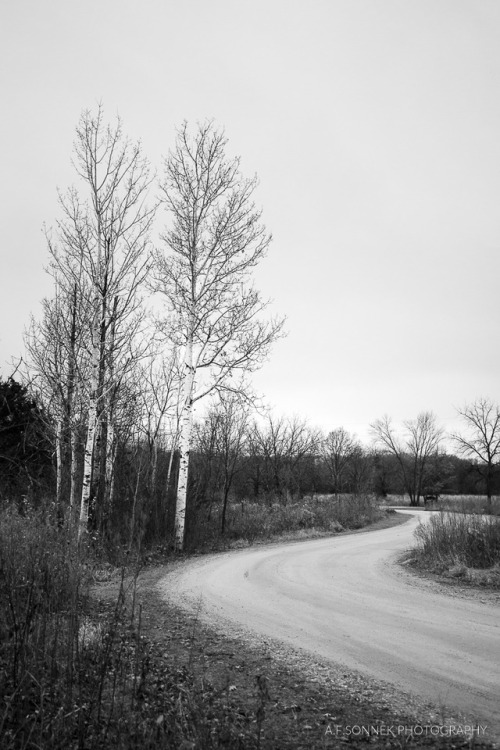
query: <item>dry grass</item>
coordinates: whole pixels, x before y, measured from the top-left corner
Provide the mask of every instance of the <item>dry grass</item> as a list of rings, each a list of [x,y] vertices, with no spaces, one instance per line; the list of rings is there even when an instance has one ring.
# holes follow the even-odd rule
[[[292,534],[299,538],[305,538],[317,532],[335,533],[348,529],[358,529],[377,521],[382,515],[374,496],[365,494],[363,495],[342,495],[337,498],[331,495],[324,495],[308,497],[299,502],[292,502],[285,504],[277,502],[260,503],[248,502],[231,504],[228,508],[225,534],[220,536],[220,508],[213,509],[207,523],[198,525],[194,533],[190,535],[189,544],[191,550],[220,549],[226,547],[245,546],[256,541],[275,540],[281,537],[289,538]]]
[[[468,513],[442,512],[434,515],[424,524],[418,526],[415,533],[417,544],[413,552],[413,560],[417,565],[451,577],[464,580],[479,585],[500,587],[500,522],[496,517]]]
[[[67,532],[51,525],[50,520],[36,513],[23,518],[14,512],[7,512],[0,515],[0,747],[4,750],[82,750],[153,748],[218,748],[220,736],[239,736],[239,720],[220,702],[215,701],[209,687],[197,685],[189,669],[153,659],[153,648],[142,634],[142,608],[136,604],[134,578],[129,591],[125,592],[123,572],[115,571],[115,599],[99,608],[87,595],[94,571],[102,578],[103,566],[96,565],[88,550],[78,549]],[[184,645],[189,649],[189,636],[187,632]]]

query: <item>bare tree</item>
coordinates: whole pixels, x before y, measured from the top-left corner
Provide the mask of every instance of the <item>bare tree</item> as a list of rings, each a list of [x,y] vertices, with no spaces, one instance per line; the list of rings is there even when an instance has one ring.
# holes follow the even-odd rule
[[[331,477],[335,496],[342,492],[348,468],[357,448],[360,447],[358,440],[342,427],[339,427],[329,433],[322,443],[322,454]]]
[[[166,502],[172,469],[174,452],[178,441],[180,397],[180,383],[181,377],[177,351],[174,349],[167,354],[155,351],[138,367],[137,376],[141,385],[139,396],[142,415],[141,423],[143,433],[146,438],[149,451],[150,461],[149,489],[152,499],[156,500],[159,446],[168,444],[170,454],[164,498],[162,518],[166,516]],[[161,519],[157,514],[158,526]]]
[[[250,411],[250,402],[239,393],[235,392],[220,392],[219,397],[219,402],[208,415],[214,426],[216,437],[216,450],[220,465],[220,477],[222,500],[221,533],[225,531],[229,495],[237,471],[238,463],[242,456],[249,423]]]
[[[84,276],[89,290],[91,310],[90,339],[90,365],[87,418],[87,435],[85,444],[83,482],[80,507],[80,535],[87,526],[91,498],[95,495],[98,483],[92,475],[97,471],[104,486],[104,473],[109,485],[114,436],[114,407],[120,384],[136,354],[131,343],[138,332],[141,320],[139,291],[148,269],[148,253],[149,237],[154,211],[145,204],[150,183],[149,167],[141,152],[140,144],[130,144],[123,134],[120,119],[113,127],[105,124],[103,110],[100,105],[95,114],[84,112],[76,131],[74,165],[86,191],[83,198],[74,187],[60,198],[64,218],[58,223],[56,243],[50,245],[54,265],[60,278],[72,285]],[[96,461],[96,441],[100,443],[100,460]]]
[[[460,454],[478,462],[478,467],[485,480],[488,503],[491,504],[495,466],[499,462],[500,452],[500,407],[487,398],[478,398],[475,402],[457,410],[465,424],[466,434],[457,433],[450,435]]]
[[[251,284],[250,273],[266,253],[270,238],[261,222],[261,213],[252,201],[257,179],[246,180],[239,173],[239,159],[226,159],[226,137],[210,123],[199,126],[192,136],[185,122],[178,133],[176,146],[165,161],[165,175],[161,186],[163,199],[172,225],[163,238],[165,251],[156,252],[156,287],[165,297],[171,314],[165,329],[167,335],[183,352],[183,408],[180,439],[180,462],[176,508],[175,536],[177,549],[183,549],[193,403],[217,389],[234,389],[232,383],[235,373],[256,369],[267,356],[271,345],[281,332],[283,321],[264,322],[260,316],[267,305]]]
[[[56,288],[54,298],[43,300],[43,313],[40,321],[32,320],[24,335],[27,358],[27,372],[25,378],[37,392],[55,421],[56,473],[56,499],[59,510],[63,513],[64,497],[69,482],[69,505],[71,514],[77,506],[79,490],[78,458],[83,408],[83,384],[88,374],[88,359],[89,307],[82,283],[74,283],[72,287],[59,284],[57,273],[55,279]]]
[[[419,506],[427,471],[432,458],[437,455],[443,435],[443,431],[437,424],[435,416],[430,412],[423,412],[418,415],[416,420],[409,420],[404,422],[405,432],[404,437],[400,438],[395,431],[389,417],[385,416],[371,425],[372,432],[376,443],[395,457],[400,471],[400,476],[404,490],[409,496],[411,506]]]
[[[269,414],[264,425],[254,424],[251,434],[251,452],[261,457],[263,466],[257,466],[260,476],[259,481],[268,493],[280,498],[285,503],[290,499],[293,492],[301,490],[300,473],[300,467],[304,459],[319,448],[321,441],[320,435],[318,431],[310,429],[305,421],[297,417],[289,419],[284,417],[274,417]]]

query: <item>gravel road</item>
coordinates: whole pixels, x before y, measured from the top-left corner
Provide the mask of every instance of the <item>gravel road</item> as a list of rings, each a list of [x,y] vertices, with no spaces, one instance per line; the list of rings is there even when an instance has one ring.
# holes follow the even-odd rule
[[[339,663],[427,699],[438,707],[447,706],[487,725],[489,738],[500,737],[500,607],[489,599],[456,596],[420,580],[396,564],[396,557],[411,545],[415,527],[427,514],[417,511],[403,525],[381,530],[317,540],[253,548],[208,556],[187,562],[163,579],[160,586],[163,591],[192,607],[199,607],[203,616],[213,622],[229,621],[261,635],[276,638],[330,662]]]

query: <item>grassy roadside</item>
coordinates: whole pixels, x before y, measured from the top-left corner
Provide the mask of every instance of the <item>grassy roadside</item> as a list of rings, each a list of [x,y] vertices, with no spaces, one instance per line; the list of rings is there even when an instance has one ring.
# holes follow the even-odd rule
[[[427,522],[418,526],[415,532],[415,546],[406,557],[405,563],[417,571],[435,575],[447,580],[500,591],[500,522],[497,516],[484,516],[473,513],[440,512],[430,517]]]
[[[373,524],[384,516],[375,497],[371,494],[341,495],[336,496],[330,495],[317,495],[305,497],[299,501],[281,502],[250,502],[232,503],[228,506],[225,533],[220,534],[222,507],[216,506],[212,507],[208,516],[187,534],[187,551],[192,552],[208,552],[245,547],[258,543],[281,539],[305,539],[334,534],[347,530],[357,530]]]

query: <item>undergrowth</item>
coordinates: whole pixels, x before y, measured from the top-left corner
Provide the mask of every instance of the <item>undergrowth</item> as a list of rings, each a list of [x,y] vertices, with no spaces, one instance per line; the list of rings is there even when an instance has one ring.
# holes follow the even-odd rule
[[[307,497],[299,502],[289,502],[285,504],[277,502],[245,502],[229,504],[225,532],[220,534],[220,508],[214,508],[207,519],[206,523],[200,524],[187,536],[190,550],[217,549],[229,546],[237,540],[242,544],[250,544],[256,541],[269,540],[295,533],[303,537],[314,531],[321,532],[336,533],[346,529],[359,529],[379,519],[382,515],[374,496],[367,494],[360,495],[320,496]]]
[[[142,611],[135,603],[134,575],[130,590],[125,590],[123,569],[116,599],[100,611],[88,594],[94,571],[100,567],[84,545],[77,546],[67,530],[55,526],[39,512],[21,516],[14,511],[4,511],[0,515],[0,745],[3,750],[99,750],[103,748],[207,748],[226,746],[220,737],[230,738],[232,748],[239,746],[242,731],[237,718],[220,702],[215,705],[208,688],[197,682],[188,667],[171,665],[160,670],[153,667],[150,644],[142,635]],[[256,746],[251,732],[244,747]]]

